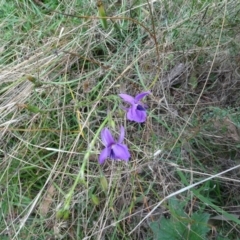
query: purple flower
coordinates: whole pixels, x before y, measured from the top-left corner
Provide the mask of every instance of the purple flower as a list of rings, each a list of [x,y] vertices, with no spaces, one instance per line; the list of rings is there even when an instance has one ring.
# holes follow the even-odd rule
[[[124,127],[121,126],[119,139],[118,142],[115,141],[111,133],[108,128],[104,128],[101,132],[101,138],[105,146],[105,147],[102,151],[99,157],[99,163],[102,164],[104,163],[107,158],[118,160],[122,159],[120,160],[128,161],[130,157],[130,154],[127,146],[123,144],[122,143],[124,139]]]
[[[125,101],[130,104],[131,104],[131,107],[128,109],[127,114],[127,119],[129,119],[129,120],[141,123],[146,121],[147,115],[146,111],[145,106],[140,100],[147,95],[150,94],[150,91],[146,92],[143,92],[137,95],[135,98],[127,94],[119,94],[120,97]]]

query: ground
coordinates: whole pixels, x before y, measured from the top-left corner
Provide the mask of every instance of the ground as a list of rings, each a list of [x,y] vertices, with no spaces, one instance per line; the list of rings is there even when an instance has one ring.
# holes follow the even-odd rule
[[[217,239],[238,239],[240,228],[239,192],[240,142],[240,50],[239,39],[240,7],[236,0],[220,1],[216,0],[200,1],[185,0],[173,1],[143,0],[129,1],[35,0],[7,1],[1,0],[0,77],[0,164],[1,170],[0,187],[1,195],[0,233],[1,239],[119,239]],[[132,157],[127,161],[108,159],[101,166],[97,160],[104,147],[101,137],[102,130],[107,127],[117,141],[122,125],[125,130],[124,142]],[[147,90],[151,93],[142,99],[148,117],[144,123],[129,121],[125,112],[129,106],[119,96],[120,92],[134,96]]]

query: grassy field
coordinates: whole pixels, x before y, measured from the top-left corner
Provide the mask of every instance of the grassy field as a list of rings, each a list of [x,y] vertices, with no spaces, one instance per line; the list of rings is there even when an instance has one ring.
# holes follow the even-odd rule
[[[104,240],[129,239],[152,240],[193,240],[208,239],[221,240],[240,239],[240,66],[240,4],[233,0],[175,0],[134,0],[104,0],[100,1],[66,0],[0,0],[0,167],[0,240],[100,239]],[[103,164],[99,164],[99,156],[104,147],[101,134],[107,127],[118,140],[121,125],[125,130],[124,143],[131,155],[129,161],[107,159]],[[130,121],[126,112],[127,105],[118,94],[123,93],[134,96],[147,91],[151,92],[142,99],[148,118],[142,123]]]

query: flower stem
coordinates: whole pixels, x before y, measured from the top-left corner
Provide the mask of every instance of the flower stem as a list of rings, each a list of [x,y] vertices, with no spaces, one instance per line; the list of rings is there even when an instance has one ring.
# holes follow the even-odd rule
[[[59,212],[59,217],[61,218],[65,216],[69,216],[71,200],[72,198],[76,187],[79,182],[83,183],[86,187],[87,185],[87,183],[85,181],[85,176],[84,174],[86,165],[93,148],[98,137],[98,136],[108,120],[108,117],[106,117],[106,118],[101,125],[97,131],[94,137],[89,145],[88,149],[84,156],[82,164],[79,172],[72,186],[69,191],[65,196],[65,199],[63,209],[60,209]]]

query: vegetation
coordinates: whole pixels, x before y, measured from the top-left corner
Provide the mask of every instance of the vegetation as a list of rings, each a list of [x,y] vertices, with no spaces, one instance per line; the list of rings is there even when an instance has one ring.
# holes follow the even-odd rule
[[[240,235],[239,203],[240,199],[239,163],[240,155],[240,47],[239,40],[240,6],[237,1],[229,0],[224,1],[210,0],[203,1],[189,0],[166,1],[148,0],[93,1],[73,0],[2,0],[0,4],[0,29],[2,34],[0,41],[0,188],[0,239],[23,239],[27,240],[40,239],[145,239],[187,239],[191,240],[202,239],[238,239]],[[101,166],[98,161],[99,155],[104,148],[100,135],[103,128],[109,128],[116,140],[121,126],[125,129],[124,141],[131,154],[130,162],[107,159]],[[133,96],[146,91],[151,91],[142,101],[147,105],[147,120],[143,124],[127,120],[124,103],[118,94],[125,93]]]

